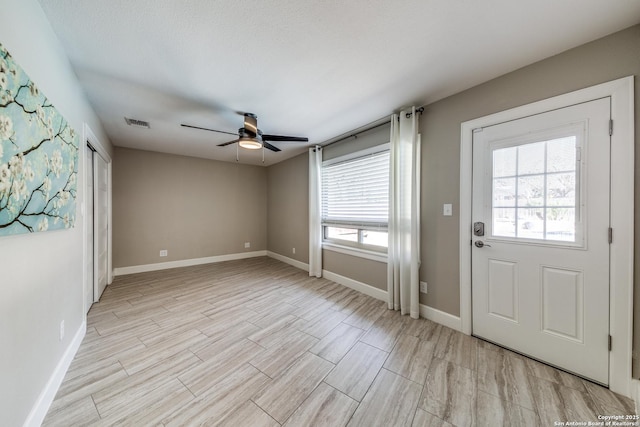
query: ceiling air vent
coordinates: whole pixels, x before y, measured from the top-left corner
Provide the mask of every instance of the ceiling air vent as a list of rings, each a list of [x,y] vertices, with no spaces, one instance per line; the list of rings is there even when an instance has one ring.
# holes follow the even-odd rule
[[[133,126],[139,127],[150,128],[149,122],[144,121],[125,117],[125,120],[128,125]]]

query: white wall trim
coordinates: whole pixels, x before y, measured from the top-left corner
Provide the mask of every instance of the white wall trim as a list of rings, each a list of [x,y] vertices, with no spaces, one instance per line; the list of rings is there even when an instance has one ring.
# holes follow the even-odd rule
[[[371,297],[387,302],[388,300],[388,292],[374,287],[365,283],[357,281],[341,275],[323,269],[323,277],[344,286],[355,290]],[[461,318],[445,312],[422,304],[420,304],[420,316],[427,319],[448,327],[457,331],[461,331]]]
[[[638,414],[638,410],[640,409],[640,380],[634,379],[632,379],[632,398],[634,399],[635,407],[635,414]]]
[[[335,252],[379,262],[388,263],[388,257],[387,253],[376,252],[360,248],[350,247],[329,242],[322,242],[322,249]]]
[[[45,387],[42,391],[33,407],[23,425],[25,427],[37,427],[41,425],[61,385],[65,375],[75,356],[81,344],[86,333],[86,321],[83,321],[70,343],[48,381]]]
[[[114,273],[117,276],[169,269],[174,268],[191,266],[212,263],[235,260],[264,256],[268,255],[266,250],[261,251],[257,251],[238,253],[207,257],[166,262],[142,265],[123,267],[116,268]]]
[[[613,338],[613,347],[610,353],[609,386],[612,391],[631,397],[632,393],[631,381],[632,323],[633,319],[634,189],[634,77],[630,76],[619,79],[462,123],[461,128],[460,197],[460,312],[462,332],[472,334],[471,283],[471,238],[472,144],[472,129],[493,125],[563,107],[606,97],[611,97],[611,112],[614,123],[614,130],[611,140],[611,164],[615,166],[615,173],[611,173],[611,225],[614,230],[614,240],[610,248],[611,270],[610,283],[610,333]]]
[[[104,146],[100,141],[95,135],[87,123],[83,123],[83,129],[84,137],[83,144],[86,144],[86,142],[89,142],[102,158],[108,163],[112,161],[111,157],[108,153]]]
[[[357,281],[352,279],[323,269],[322,273],[324,278],[332,281],[377,299],[387,302],[388,300],[387,295],[387,291],[383,290],[377,288],[362,282]]]
[[[309,264],[285,256],[271,251],[267,251],[267,256],[275,259],[303,270],[309,272]]]
[[[391,149],[391,142],[386,142],[384,143],[346,154],[326,160],[321,161],[323,167],[331,165],[349,160],[356,159],[362,157],[387,151]]]
[[[461,332],[462,328],[461,318],[437,309],[431,307],[426,305],[420,304],[420,316],[455,330]]]
[[[93,251],[93,246],[89,249],[88,244],[89,229],[94,227],[88,224],[87,215],[87,198],[88,168],[86,158],[87,142],[86,133],[88,129],[85,123],[85,134],[83,140],[81,154],[82,158],[83,172],[82,189],[83,199],[81,203],[81,211],[83,231],[83,239],[82,248],[83,246],[82,259],[83,264],[82,271],[82,287],[83,309],[83,317],[86,321],[86,313],[90,310],[87,301],[87,286],[88,276],[87,261],[89,250]]]

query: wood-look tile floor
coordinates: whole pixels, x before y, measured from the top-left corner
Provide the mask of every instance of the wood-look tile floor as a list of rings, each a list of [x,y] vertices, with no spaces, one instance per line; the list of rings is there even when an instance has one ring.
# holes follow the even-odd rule
[[[598,421],[597,416],[634,414],[634,402],[592,383],[424,319],[414,320],[387,309],[385,303],[324,279],[309,278],[307,273],[272,259],[264,257],[118,277],[88,314],[87,333],[43,424],[47,426],[118,425],[141,426],[347,426],[553,426],[556,421]]]

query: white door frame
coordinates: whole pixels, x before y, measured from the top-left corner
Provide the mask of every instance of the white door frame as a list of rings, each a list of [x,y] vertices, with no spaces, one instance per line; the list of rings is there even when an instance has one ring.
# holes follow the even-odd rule
[[[107,275],[107,284],[111,284],[113,280],[112,267],[112,166],[112,159],[102,144],[91,130],[88,124],[83,123],[83,139],[82,146],[85,147],[88,142],[107,163],[107,179],[108,193],[107,198],[108,210],[107,214],[108,218],[108,233],[107,242],[108,246]],[[86,301],[86,282],[88,275],[86,266],[88,249],[93,251],[93,248],[87,248],[87,234],[89,231],[89,225],[86,219],[86,196],[82,203],[83,225],[83,300]],[[84,177],[83,184],[85,190],[87,185],[88,175],[88,171],[86,163],[83,156],[83,173]],[[89,307],[84,307],[85,317]]]
[[[533,103],[462,123],[461,128],[460,199],[460,316],[463,334],[472,333],[471,268],[472,148],[473,130],[600,98],[611,97],[611,111],[614,127],[611,143],[611,226],[613,230],[613,242],[610,246],[610,333],[613,343],[609,361],[609,386],[612,391],[631,397],[633,299],[634,209],[634,76],[630,76]]]
[[[93,273],[95,264],[93,258],[95,250],[94,249],[93,215],[94,211],[93,206],[93,199],[94,195],[93,186],[93,148],[84,140],[83,150],[84,148],[84,177],[82,182],[84,182],[84,197],[81,206],[81,210],[83,221],[83,285],[84,311],[85,315],[89,310],[94,301],[94,286]],[[90,284],[88,280],[90,276],[92,280]],[[91,263],[87,263],[90,259]]]

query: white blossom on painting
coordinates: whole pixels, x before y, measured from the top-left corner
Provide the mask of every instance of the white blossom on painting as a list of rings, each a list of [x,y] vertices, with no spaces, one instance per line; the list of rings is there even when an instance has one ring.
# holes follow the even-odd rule
[[[78,139],[74,131],[34,83],[14,61],[5,48],[0,43],[0,236],[68,228],[74,226],[76,210]]]

